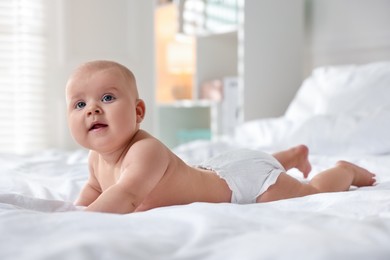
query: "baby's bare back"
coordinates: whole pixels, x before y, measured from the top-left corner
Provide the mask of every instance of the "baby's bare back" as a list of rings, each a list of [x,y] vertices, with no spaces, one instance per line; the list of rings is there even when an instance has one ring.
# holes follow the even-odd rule
[[[217,174],[211,171],[205,170],[195,167],[189,166],[169,150],[169,165],[163,177],[157,185],[136,210],[137,211],[142,211],[157,207],[188,204],[195,202],[230,202],[231,196],[231,192],[224,180],[220,178]]]

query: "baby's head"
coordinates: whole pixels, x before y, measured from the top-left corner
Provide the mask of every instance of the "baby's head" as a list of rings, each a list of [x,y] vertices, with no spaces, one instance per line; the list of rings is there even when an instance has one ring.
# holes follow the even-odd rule
[[[111,61],[93,61],[83,64],[76,69],[69,79],[66,86],[66,91],[67,111],[69,127],[74,138],[78,143],[87,148],[95,150],[120,149],[120,146],[128,142],[139,129],[139,126],[143,119],[145,114],[145,104],[139,97],[135,78],[132,72],[124,66],[118,63]]]
[[[71,86],[73,82],[89,76],[97,72],[107,70],[117,70],[121,74],[128,83],[129,89],[134,93],[132,94],[138,98],[138,91],[134,74],[126,67],[118,63],[113,61],[103,60],[97,60],[88,62],[82,64],[74,70],[67,82],[66,86],[67,90]]]

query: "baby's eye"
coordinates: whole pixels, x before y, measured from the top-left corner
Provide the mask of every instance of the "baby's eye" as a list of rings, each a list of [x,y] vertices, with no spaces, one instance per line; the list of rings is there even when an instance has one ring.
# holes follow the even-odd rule
[[[116,99],[115,98],[114,96],[110,94],[107,94],[103,96],[102,99],[103,102],[111,102]]]
[[[83,101],[80,101],[76,103],[75,108],[77,109],[81,109],[85,107],[86,105],[87,104]]]

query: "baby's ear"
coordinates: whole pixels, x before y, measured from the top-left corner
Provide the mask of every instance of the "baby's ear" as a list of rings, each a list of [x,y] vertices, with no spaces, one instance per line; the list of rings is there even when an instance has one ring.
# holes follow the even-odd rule
[[[141,123],[143,120],[145,116],[146,109],[145,102],[141,99],[137,99],[136,104],[136,109],[137,123]]]

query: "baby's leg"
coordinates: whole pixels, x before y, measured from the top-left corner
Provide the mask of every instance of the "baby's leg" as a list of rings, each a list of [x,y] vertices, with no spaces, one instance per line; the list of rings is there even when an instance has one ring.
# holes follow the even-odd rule
[[[349,189],[351,185],[359,187],[364,186],[372,186],[375,182],[375,175],[367,170],[356,165],[345,161],[338,161],[335,167],[324,171],[317,175],[310,181],[310,185],[316,188],[321,192],[332,192],[345,191]]]
[[[375,181],[375,175],[365,169],[351,163],[343,161],[339,161],[334,167],[324,171],[315,176],[308,184],[302,183],[287,174],[283,173],[279,176],[275,184],[269,187],[269,189],[257,198],[257,202],[266,202],[278,200],[304,196],[318,193],[331,192],[347,191],[350,187],[352,185],[360,187],[363,186],[372,186]]]
[[[307,177],[311,170],[311,166],[308,159],[308,147],[304,145],[299,145],[283,151],[276,153],[272,154],[283,166],[286,170],[289,170],[293,168],[296,168],[302,172],[305,178]]]

